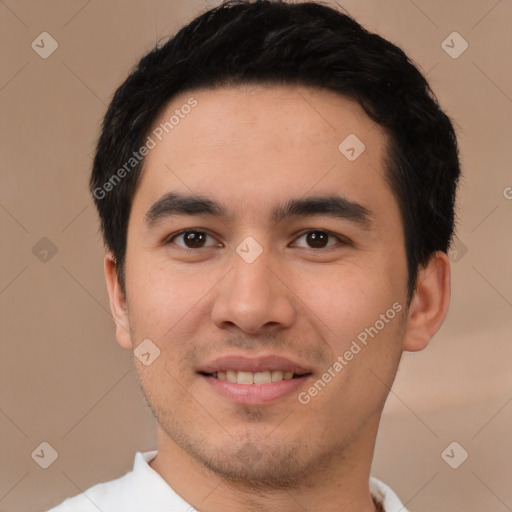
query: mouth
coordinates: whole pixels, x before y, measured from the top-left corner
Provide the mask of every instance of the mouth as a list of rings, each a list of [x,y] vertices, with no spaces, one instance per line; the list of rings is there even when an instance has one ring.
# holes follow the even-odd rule
[[[269,384],[282,381],[300,378],[312,374],[307,372],[300,374],[289,371],[279,370],[253,372],[237,370],[228,370],[210,373],[204,372],[198,372],[202,375],[224,381],[245,385],[260,385]]]
[[[251,405],[264,404],[278,399],[287,397],[295,392],[299,393],[300,389],[313,374],[311,369],[280,356],[270,356],[255,358],[249,358],[238,356],[227,356],[215,360],[204,365],[197,373],[215,394],[236,404]]]

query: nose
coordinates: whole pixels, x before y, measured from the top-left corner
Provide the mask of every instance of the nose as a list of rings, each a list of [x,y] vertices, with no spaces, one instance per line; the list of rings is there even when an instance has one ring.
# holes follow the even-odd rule
[[[276,270],[271,268],[271,257],[265,251],[254,261],[249,263],[236,253],[233,257],[233,268],[219,284],[218,291],[211,315],[212,320],[217,327],[223,329],[235,326],[249,334],[257,334],[286,328],[291,326],[295,319],[296,312],[293,302],[293,293]]]

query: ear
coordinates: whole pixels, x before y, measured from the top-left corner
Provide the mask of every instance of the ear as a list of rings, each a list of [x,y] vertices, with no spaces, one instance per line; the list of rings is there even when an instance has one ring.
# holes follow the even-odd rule
[[[450,300],[451,282],[450,262],[446,253],[439,251],[432,256],[427,265],[419,270],[416,290],[409,307],[407,327],[403,342],[403,351],[419,351],[426,347],[433,336],[440,328],[446,316]]]
[[[121,287],[118,279],[117,264],[112,252],[107,252],[104,259],[104,268],[106,283],[110,301],[110,306],[116,327],[116,337],[119,344],[124,348],[128,350],[132,350],[132,344],[126,299]]]

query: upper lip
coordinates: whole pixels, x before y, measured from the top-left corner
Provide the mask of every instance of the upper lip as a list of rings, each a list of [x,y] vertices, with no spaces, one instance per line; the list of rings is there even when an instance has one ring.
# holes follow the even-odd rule
[[[207,373],[212,373],[231,370],[253,372],[251,373],[280,370],[286,372],[292,372],[299,375],[312,373],[311,369],[289,359],[275,355],[270,355],[252,358],[235,355],[229,355],[217,358],[201,366],[198,372]]]

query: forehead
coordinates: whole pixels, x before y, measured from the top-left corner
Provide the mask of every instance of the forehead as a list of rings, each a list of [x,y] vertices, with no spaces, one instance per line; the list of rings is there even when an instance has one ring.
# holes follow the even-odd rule
[[[384,157],[387,139],[382,129],[370,119],[356,102],[331,91],[307,87],[247,85],[225,88],[192,91],[175,97],[158,119],[149,135],[155,143],[145,160],[133,206],[137,208],[139,204],[149,206],[165,193],[173,190],[210,197],[231,207],[230,212],[262,219],[266,211],[293,197],[300,197],[310,193],[317,195],[338,192],[350,199],[363,204],[392,203],[393,198],[385,179]]]

